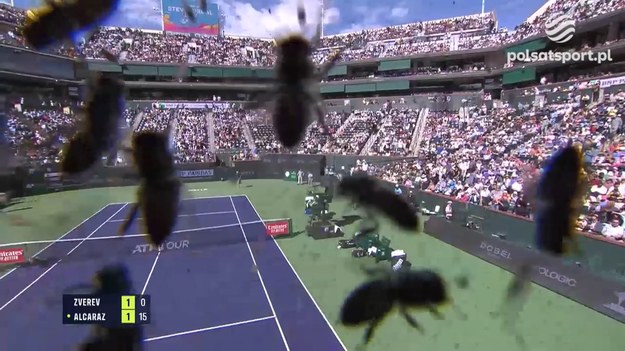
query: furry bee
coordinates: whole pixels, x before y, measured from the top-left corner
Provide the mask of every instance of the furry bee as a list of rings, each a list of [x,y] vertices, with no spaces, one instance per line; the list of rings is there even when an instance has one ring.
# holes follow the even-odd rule
[[[356,175],[345,177],[339,182],[337,190],[337,195],[349,198],[354,203],[360,205],[368,209],[375,209],[383,213],[391,219],[403,229],[415,231],[418,226],[418,218],[416,212],[413,208],[406,200],[387,189],[382,186],[379,181],[372,177],[367,175]]]
[[[108,351],[112,350],[121,351],[139,351],[143,350],[143,327],[135,325],[128,327],[119,327],[111,328],[99,325],[94,325],[92,333],[88,339],[77,348],[81,351]],[[112,265],[104,267],[94,276],[95,294],[112,294],[117,295],[132,294],[133,288],[128,269],[123,265]]]
[[[412,327],[422,332],[423,330],[419,323],[407,312],[408,308],[425,308],[438,319],[444,318],[436,308],[450,302],[445,282],[438,274],[430,270],[394,272],[383,278],[370,281],[363,284],[352,291],[343,304],[340,313],[340,322],[346,326],[357,326],[368,322],[368,327],[364,336],[364,344],[369,343],[377,327],[395,305],[399,304],[399,311]]]
[[[574,226],[581,204],[584,188],[584,174],[581,150],[577,146],[569,145],[554,154],[547,163],[538,183],[536,191],[536,245],[539,250],[555,255],[562,255],[578,250]]]
[[[100,75],[95,81],[92,88],[92,94],[84,111],[85,119],[80,129],[65,147],[62,152],[61,171],[66,174],[75,174],[83,172],[92,167],[104,153],[111,152],[116,143],[119,132],[119,125],[122,119],[124,107],[123,86],[123,81]]]
[[[133,205],[127,218],[120,228],[120,235],[125,234],[136,217],[140,209],[143,214],[146,230],[153,245],[160,245],[171,233],[176,223],[180,205],[182,184],[176,174],[173,156],[169,149],[168,133],[146,131],[135,134],[132,141],[132,155],[141,180],[137,195],[137,202]]]
[[[260,102],[250,104],[248,108],[252,109],[262,107],[266,100],[273,101],[273,125],[278,139],[285,148],[292,148],[298,145],[304,137],[307,128],[311,122],[311,113],[315,114],[318,122],[326,133],[327,131],[324,119],[326,114],[321,104],[321,99],[318,82],[325,78],[330,70],[336,63],[340,57],[340,52],[336,53],[321,67],[317,68],[311,58],[312,52],[319,43],[321,34],[321,20],[320,18],[314,38],[310,41],[299,34],[293,34],[276,40],[277,61],[275,65],[276,79],[276,86],[260,98]],[[301,29],[306,27],[306,12],[301,2],[298,6],[298,18]]]
[[[21,30],[21,34],[29,45],[38,50],[42,49],[56,42],[64,41],[65,39],[69,38],[77,31],[83,30],[90,26],[96,25],[110,15],[117,7],[121,0],[76,0],[72,1],[52,0],[47,0],[44,6],[26,11],[26,21]]]

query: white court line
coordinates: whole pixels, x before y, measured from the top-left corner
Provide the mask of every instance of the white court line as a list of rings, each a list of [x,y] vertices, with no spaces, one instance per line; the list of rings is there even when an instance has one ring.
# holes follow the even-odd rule
[[[5,308],[12,302],[24,293],[38,281],[42,278],[50,271],[60,263],[62,259],[59,259],[48,269],[45,271],[38,277],[21,291],[17,294],[0,308],[0,312]],[[105,221],[93,231],[79,243],[71,250],[65,255],[67,257],[79,247],[85,241],[96,233],[99,229],[103,227],[106,222],[112,218],[123,209],[127,206],[125,204],[119,209]]]
[[[278,328],[287,351],[291,351],[287,341],[278,318],[267,290],[263,279],[259,269],[256,269],[256,272],[260,280],[263,290],[268,302],[273,315],[275,317],[275,321]],[[242,224],[239,217],[236,207],[233,201],[232,197],[230,197],[230,200],[239,224],[247,246],[249,252],[255,267],[258,267],[256,260],[252,251],[246,234]]]
[[[276,316],[269,316],[267,317],[258,318],[239,322],[232,323],[216,326],[193,330],[171,334],[166,335],[162,336],[149,338],[144,340],[144,342],[160,340],[174,337],[192,334],[208,331],[226,328],[254,323],[267,320],[274,319]]]
[[[218,212],[204,212],[192,214],[185,214],[179,215],[176,217],[190,217],[208,215],[216,215],[234,213],[234,211],[220,211]],[[111,222],[123,222],[127,220],[127,219],[123,218],[125,219],[115,219],[108,221]],[[137,217],[136,220],[141,220],[144,218],[142,217]]]
[[[77,225],[58,238],[53,242],[50,243],[32,256],[33,257],[35,257],[47,249],[57,241],[62,239],[66,236],[91,219],[100,213],[111,204],[107,204],[99,210],[90,216],[85,219]],[[14,271],[19,268],[19,266],[10,270],[6,273],[4,275],[0,276],[0,280],[1,280],[6,277]]]
[[[279,250],[285,260],[306,292],[321,315],[345,351],[348,350],[339,336],[321,309],[304,283],[279,245],[273,236],[270,237]],[[259,219],[264,224],[262,218],[247,195],[244,195]]]
[[[194,197],[187,198],[182,200],[183,201],[197,200],[212,199],[229,198],[232,196],[237,197],[244,196],[243,194],[239,194],[237,195],[215,196]],[[108,205],[120,205],[132,203],[134,202],[118,202],[116,203],[111,203]]]
[[[152,266],[145,283],[141,293],[141,295],[144,295],[146,291],[150,280],[155,268],[161,253],[161,251],[160,250],[157,254]]]

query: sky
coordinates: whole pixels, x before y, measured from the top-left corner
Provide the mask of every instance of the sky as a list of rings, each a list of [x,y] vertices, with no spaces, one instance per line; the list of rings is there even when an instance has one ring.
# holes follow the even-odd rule
[[[394,25],[474,14],[481,12],[482,0],[391,0],[387,1],[371,0],[324,0],[324,35],[345,33]],[[225,35],[248,36],[270,38],[286,31],[297,30],[296,6],[298,1],[303,1],[311,24],[307,32],[312,32],[320,17],[321,0],[212,0],[218,4],[225,15]],[[161,0],[121,0],[120,8],[103,25],[131,27],[156,30],[162,30]],[[544,4],[546,0],[485,0],[485,12],[495,11],[500,26],[512,29],[522,22]],[[0,0],[0,3],[14,2],[14,6],[25,8],[41,3],[42,0]],[[191,3],[198,0],[187,0]]]

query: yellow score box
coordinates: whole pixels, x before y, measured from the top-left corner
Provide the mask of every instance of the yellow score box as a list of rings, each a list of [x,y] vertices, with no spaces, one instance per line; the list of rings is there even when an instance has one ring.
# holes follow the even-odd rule
[[[135,310],[122,310],[121,321],[122,324],[135,324]]]
[[[121,308],[123,309],[134,310],[135,308],[135,296],[122,296],[121,299]]]

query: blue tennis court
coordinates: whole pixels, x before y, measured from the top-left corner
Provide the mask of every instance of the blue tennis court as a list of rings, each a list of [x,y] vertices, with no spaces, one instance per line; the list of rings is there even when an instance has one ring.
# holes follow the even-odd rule
[[[114,238],[121,222],[129,210],[128,204],[109,204],[62,237],[63,241],[44,248],[39,256],[57,257],[46,267],[20,267],[0,277],[0,350],[71,350],[90,334],[90,326],[64,325],[61,300],[64,289],[73,285],[88,283],[96,271],[106,263],[125,262],[130,269],[136,292],[151,296],[151,324],[145,327],[146,349],[154,351],[189,350],[239,350],[274,351],[284,350],[303,351],[333,351],[346,349],[273,238],[267,238],[264,223],[246,195],[193,199],[186,201],[175,231],[160,251],[146,244],[139,225],[135,223],[126,237]]]

